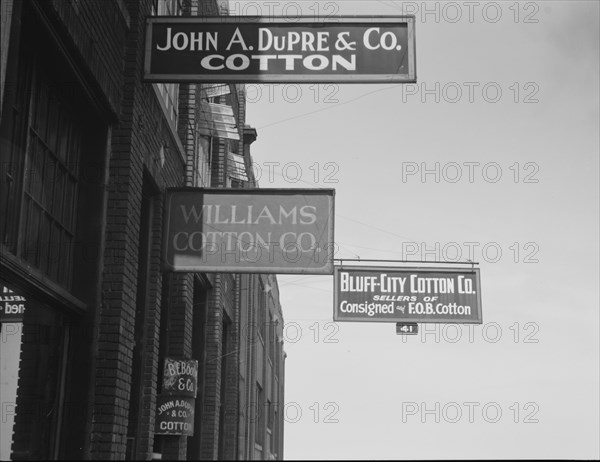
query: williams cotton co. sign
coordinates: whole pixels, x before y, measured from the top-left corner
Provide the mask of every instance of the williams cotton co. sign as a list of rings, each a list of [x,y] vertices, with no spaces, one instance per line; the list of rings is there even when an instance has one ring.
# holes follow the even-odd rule
[[[168,191],[166,219],[165,223],[164,266],[167,271],[192,272],[233,272],[333,274],[333,245],[334,189],[232,189],[182,188]]]
[[[482,323],[480,279],[479,269],[411,268],[336,267],[334,271],[334,321],[446,323]]]
[[[338,82],[375,83],[389,82],[402,83],[416,82],[415,49],[415,16],[371,16],[367,17],[337,17],[335,22],[316,22],[311,18],[294,18],[293,23],[289,18],[277,17],[177,17],[152,17],[147,19],[145,65],[144,80],[155,82],[207,82],[280,83]]]

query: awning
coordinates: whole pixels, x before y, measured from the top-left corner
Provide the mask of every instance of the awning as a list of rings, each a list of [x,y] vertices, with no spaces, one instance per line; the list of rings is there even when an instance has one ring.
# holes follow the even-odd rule
[[[228,175],[233,178],[243,181],[249,181],[243,156],[230,152],[228,152]]]
[[[200,96],[203,98],[211,98],[225,95],[230,94],[230,84],[202,84],[200,90]]]
[[[199,116],[197,122],[197,128],[198,132],[204,135],[237,140],[241,140],[236,126],[236,121],[233,115],[233,109],[229,106],[224,104],[206,103],[201,103],[200,106]]]

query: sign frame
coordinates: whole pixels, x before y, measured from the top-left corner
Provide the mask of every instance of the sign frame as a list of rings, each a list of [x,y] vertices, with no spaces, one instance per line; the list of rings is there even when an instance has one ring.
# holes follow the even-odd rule
[[[396,267],[345,265],[336,265],[333,274],[334,279],[333,284],[333,322],[340,322],[386,323],[449,324],[483,324],[483,319],[481,293],[480,268],[474,267],[465,268],[453,267],[452,268],[435,266],[429,267],[416,266],[404,267]],[[478,312],[475,320],[469,320],[461,321],[454,318],[438,318],[434,320],[425,319],[419,315],[397,319],[383,319],[359,317],[355,315],[351,317],[340,318],[337,313],[338,305],[338,289],[337,280],[339,272],[346,270],[371,271],[375,273],[380,272],[396,272],[400,271],[413,272],[450,273],[470,273],[475,275],[475,281],[477,289],[477,295]]]
[[[230,265],[231,269],[224,266],[212,266],[208,265],[197,269],[175,269],[173,264],[169,263],[168,257],[169,251],[169,246],[171,203],[173,193],[184,192],[194,192],[218,195],[234,195],[238,194],[257,195],[300,195],[304,196],[311,195],[330,195],[330,202],[328,210],[329,218],[326,229],[328,236],[331,236],[331,246],[335,244],[335,189],[331,188],[238,188],[233,189],[229,188],[172,187],[166,189],[163,214],[163,236],[161,258],[162,272],[195,273],[231,273],[235,274],[248,273],[275,274],[299,274],[332,275],[335,267],[333,255],[333,250],[327,250],[328,254],[327,262],[321,268],[283,267],[245,266],[236,266]]]
[[[144,59],[144,69],[142,81],[156,83],[295,83],[299,84],[330,83],[417,83],[416,64],[416,45],[415,28],[416,20],[414,15],[341,15],[331,18],[335,20],[317,22],[313,16],[301,16],[294,18],[293,23],[287,16],[234,16],[212,17],[152,16],[146,17],[146,29]],[[352,25],[401,24],[407,24],[408,44],[407,57],[408,73],[404,74],[318,75],[283,74],[260,74],[256,75],[235,73],[218,75],[200,74],[161,74],[151,73],[152,48],[151,50],[153,25],[161,22],[176,23],[238,24],[253,23],[260,25],[269,25],[282,24],[290,27],[302,25],[313,24],[323,27],[347,23]]]

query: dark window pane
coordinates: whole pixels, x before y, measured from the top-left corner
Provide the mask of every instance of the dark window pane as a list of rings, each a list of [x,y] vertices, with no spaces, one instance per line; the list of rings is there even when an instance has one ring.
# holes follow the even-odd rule
[[[41,211],[40,216],[40,225],[38,231],[39,235],[38,239],[39,259],[40,269],[46,274],[48,270],[48,247],[50,243],[50,235],[51,225],[49,216],[45,212]]]
[[[58,268],[61,264],[60,262],[62,258],[60,245],[61,239],[61,228],[56,222],[52,222],[50,230],[49,242],[48,257],[48,274],[50,278],[54,280],[58,280]]]
[[[56,142],[57,142],[59,126],[58,127],[59,115],[59,105],[58,105],[55,97],[51,97],[51,103],[49,109],[49,117],[47,126],[47,130],[45,136],[45,140],[48,147],[52,152],[56,152]]]
[[[57,156],[62,163],[65,164],[68,162],[68,155],[70,130],[71,124],[67,122],[66,114],[61,112],[60,116],[61,120],[60,127],[60,131],[58,135],[57,152]]]
[[[79,132],[73,125],[71,129],[70,146],[68,156],[67,166],[68,166],[70,171],[75,175],[77,175],[77,170],[78,164],[80,160],[81,144],[81,137]]]
[[[46,132],[47,121],[48,117],[48,106],[49,102],[48,87],[46,82],[41,82],[41,85],[39,86],[37,106],[34,112],[34,128],[40,136],[44,136]]]
[[[73,231],[75,218],[74,207],[75,183],[68,178],[67,177],[65,185],[64,205],[63,214],[63,224],[66,229]]]
[[[62,208],[64,204],[64,198],[66,177],[66,173],[63,167],[57,165],[55,176],[54,190],[52,206],[52,214],[62,225]]]
[[[29,208],[29,219],[26,228],[23,257],[37,267],[39,262],[38,255],[38,242],[40,218],[40,208],[31,200]]]
[[[35,135],[33,135],[30,141],[29,148],[30,146],[30,153],[29,158],[30,160],[26,174],[26,190],[30,193],[32,197],[38,201],[40,201],[41,197],[42,180],[44,163],[44,149],[43,145]]]
[[[77,218],[76,214],[78,183],[78,167],[81,155],[83,139],[81,130],[78,125],[77,114],[69,112],[66,102],[58,92],[56,87],[45,75],[40,73],[35,81],[29,121],[27,146],[27,168],[24,185],[26,201],[23,205],[24,209],[23,243],[21,247],[22,257],[53,280],[67,287],[69,286],[73,269],[73,245]]]
[[[61,254],[65,258],[61,258],[61,261],[59,265],[59,283],[70,286],[70,282],[72,273],[72,261],[73,247],[74,241],[72,237],[63,232],[62,236],[63,238],[61,244],[62,251]]]
[[[41,201],[43,206],[45,210],[50,210],[52,205],[53,195],[54,180],[56,163],[54,159],[50,156],[46,154],[45,158],[43,175],[40,182],[41,183],[42,195]]]

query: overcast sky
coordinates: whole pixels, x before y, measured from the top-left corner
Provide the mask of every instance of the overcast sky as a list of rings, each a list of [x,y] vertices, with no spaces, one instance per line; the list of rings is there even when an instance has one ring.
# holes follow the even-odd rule
[[[335,239],[339,249],[336,258],[427,260],[470,259],[481,263],[483,326],[420,325],[419,336],[397,337],[394,324],[332,323],[333,280],[331,276],[280,276],[279,280],[286,330],[286,398],[285,455],[286,459],[497,458],[599,458],[599,440],[599,3],[595,1],[547,2],[457,2],[452,4],[384,1],[272,2],[269,8],[277,14],[294,14],[300,4],[305,14],[416,14],[417,85],[248,85],[248,123],[259,131],[251,152],[261,171],[260,187],[335,187]],[[231,2],[232,14],[257,14],[257,4],[267,13],[265,2]],[[424,168],[434,171],[439,162],[439,183],[433,173],[421,177]],[[269,179],[267,162],[280,162]]]

